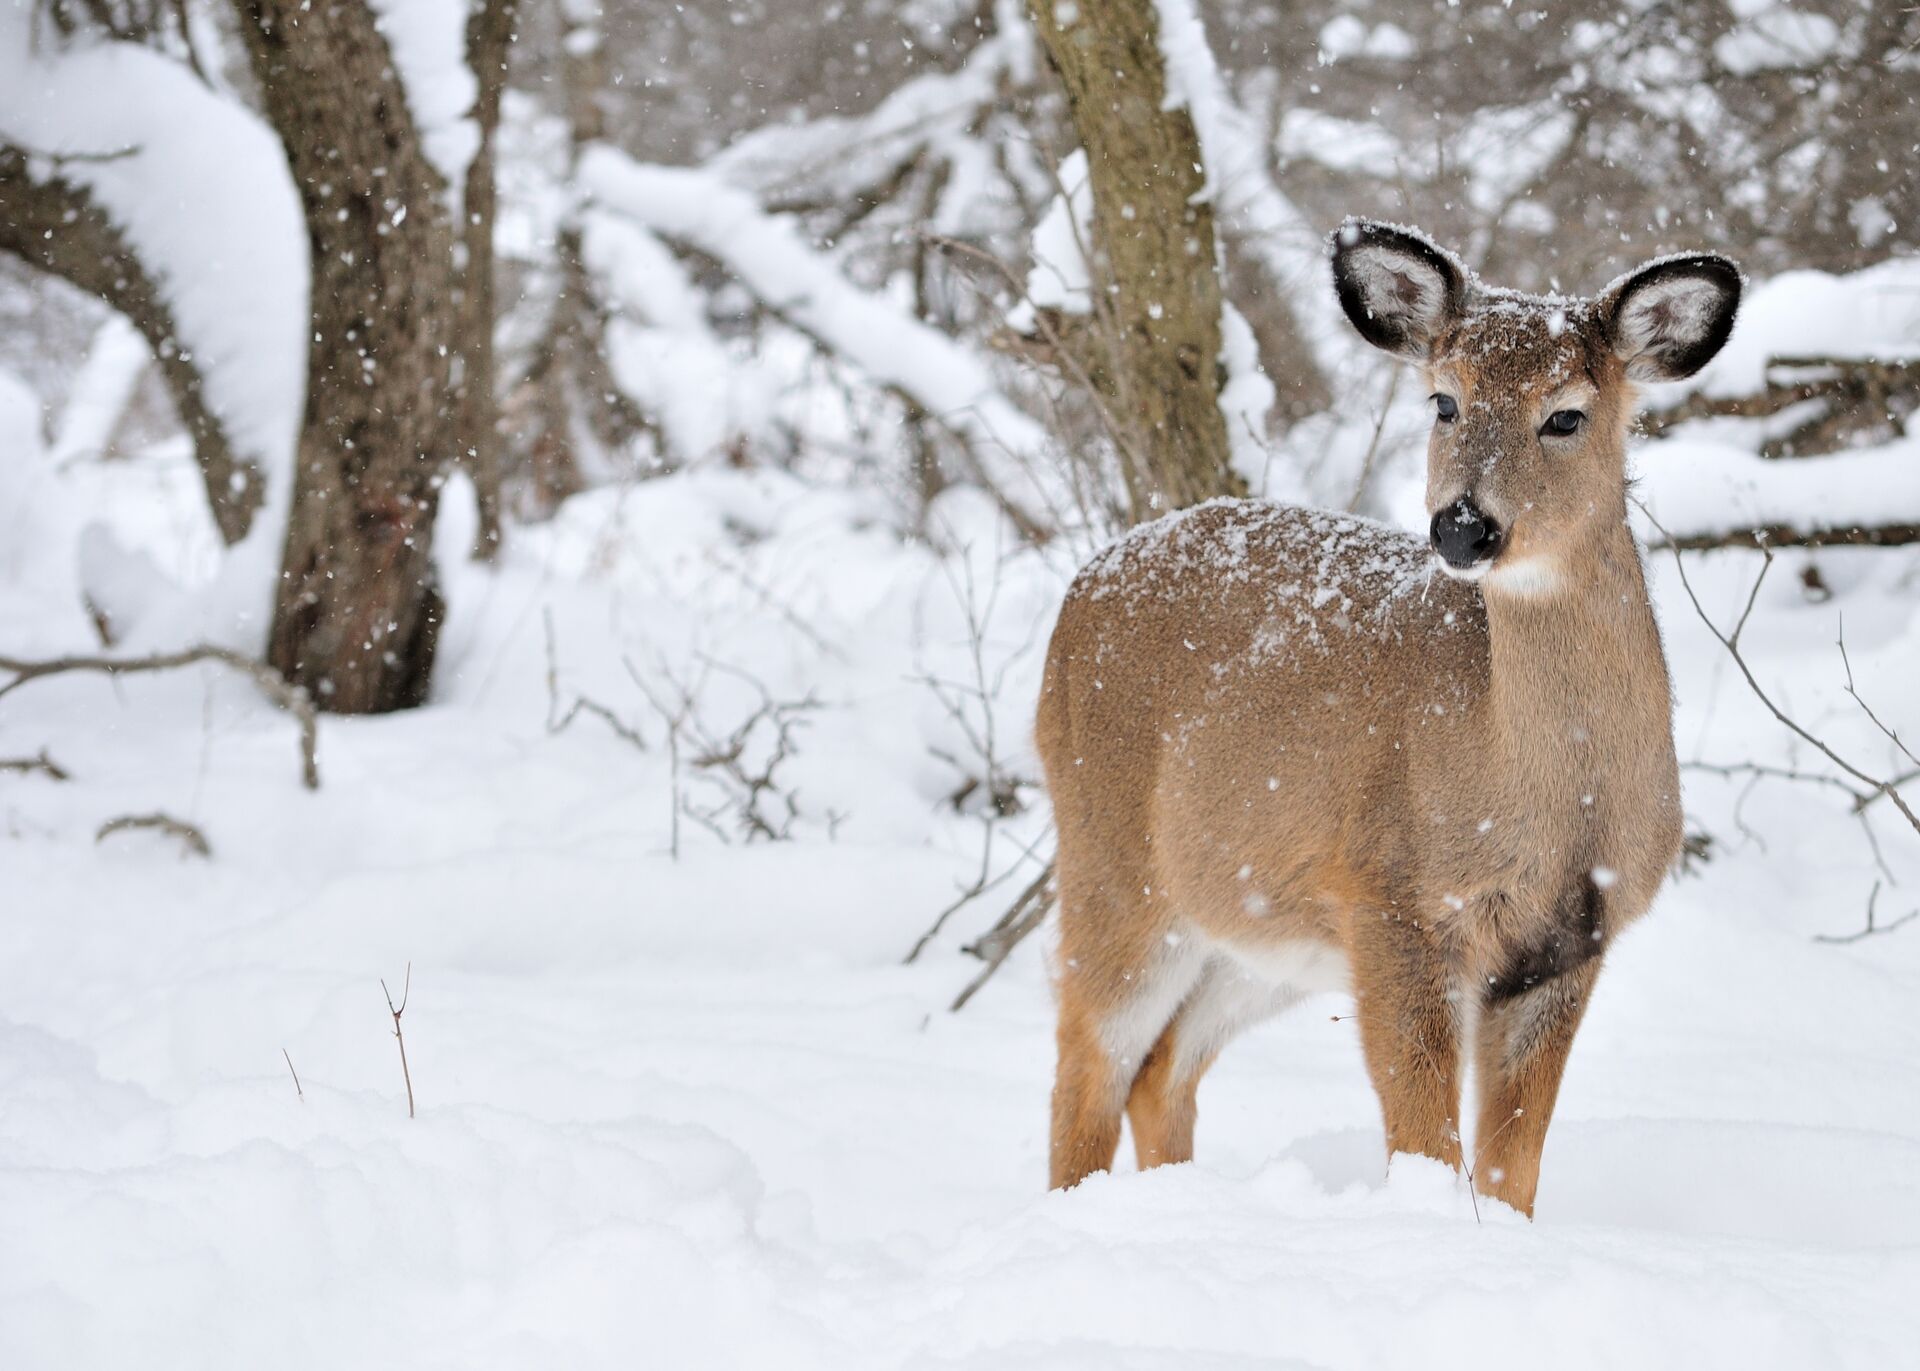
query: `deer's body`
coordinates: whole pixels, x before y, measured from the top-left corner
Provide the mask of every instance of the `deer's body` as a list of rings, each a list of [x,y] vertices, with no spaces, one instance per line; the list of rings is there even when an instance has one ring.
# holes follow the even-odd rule
[[[1067,1185],[1111,1163],[1125,1109],[1142,1166],[1190,1157],[1198,1080],[1232,1032],[1316,990],[1351,986],[1391,1151],[1420,1151],[1459,1165],[1462,1049],[1475,1053],[1482,1090],[1476,1178],[1482,1189],[1531,1212],[1541,1147],[1569,1045],[1609,940],[1647,909],[1682,839],[1669,685],[1637,548],[1626,526],[1622,447],[1632,405],[1627,366],[1584,309],[1499,295],[1493,317],[1463,308],[1420,358],[1466,401],[1487,432],[1533,435],[1541,410],[1578,395],[1592,469],[1555,468],[1572,498],[1531,499],[1495,481],[1467,423],[1435,469],[1430,502],[1498,505],[1504,529],[1472,582],[1438,574],[1428,542],[1367,521],[1256,502],[1215,502],[1137,529],[1085,567],[1068,594],[1049,651],[1036,734],[1057,816],[1061,904],[1059,1069],[1054,1098],[1053,1184]]]

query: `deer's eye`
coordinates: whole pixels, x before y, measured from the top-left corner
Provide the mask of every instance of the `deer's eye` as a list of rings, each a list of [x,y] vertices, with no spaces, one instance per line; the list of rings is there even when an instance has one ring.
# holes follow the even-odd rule
[[[1445,394],[1436,394],[1431,397],[1435,404],[1437,416],[1440,421],[1449,422],[1458,417],[1458,405],[1454,398]]]
[[[1584,413],[1577,410],[1567,409],[1554,412],[1547,420],[1542,432],[1562,436],[1569,435],[1577,431],[1585,419]]]

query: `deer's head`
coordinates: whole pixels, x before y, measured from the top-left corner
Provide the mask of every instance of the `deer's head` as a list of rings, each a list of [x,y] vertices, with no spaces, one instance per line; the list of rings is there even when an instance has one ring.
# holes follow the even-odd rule
[[[1365,220],[1348,220],[1331,238],[1335,287],[1348,317],[1368,343],[1420,366],[1435,408],[1426,488],[1433,550],[1448,573],[1519,593],[1545,592],[1578,574],[1578,556],[1593,534],[1625,517],[1625,437],[1633,412],[1635,381],[1673,381],[1695,373],[1719,351],[1731,331],[1743,284],[1736,264],[1722,256],[1696,252],[1654,260],[1618,279],[1591,298],[1536,296],[1484,286],[1452,255],[1417,232]]]

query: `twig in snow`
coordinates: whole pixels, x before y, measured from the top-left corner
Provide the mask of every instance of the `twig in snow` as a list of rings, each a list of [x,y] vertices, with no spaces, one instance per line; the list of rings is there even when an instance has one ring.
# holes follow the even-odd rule
[[[679,744],[681,731],[685,723],[685,708],[679,713],[672,712],[647,684],[630,659],[623,659],[629,676],[661,718],[665,726],[670,772],[670,857],[677,862],[680,848],[680,822],[683,803]]]
[[[37,661],[0,656],[0,670],[14,672],[14,679],[0,686],[0,698],[33,680],[77,671],[98,672],[114,677],[173,669],[205,662],[218,663],[249,677],[273,705],[294,716],[300,725],[303,783],[306,789],[318,789],[319,781],[317,765],[317,713],[308,692],[265,663],[220,646],[201,644],[177,651],[138,658],[75,656]]]
[[[940,566],[966,618],[968,681],[948,680],[924,669],[911,679],[929,689],[974,755],[965,761],[940,748],[929,747],[929,752],[959,773],[962,781],[951,800],[957,811],[974,793],[985,791],[988,820],[1018,813],[1023,807],[1019,790],[1029,783],[1006,766],[1000,754],[995,707],[1009,672],[1034,648],[1043,619],[1031,619],[1026,639],[990,671],[987,664],[987,633],[1003,588],[1002,562],[996,557],[992,584],[982,602],[968,549],[961,549],[962,575],[957,576],[945,559]],[[920,608],[915,604],[916,665],[921,657]]]
[[[1870,893],[1867,905],[1865,926],[1861,929],[1846,935],[1814,935],[1814,941],[1831,944],[1850,944],[1874,935],[1888,933],[1920,917],[1920,907],[1885,925],[1876,924],[1876,911],[1877,899],[1881,889],[1881,882],[1876,880]]]
[[[768,588],[753,578],[745,568],[727,560],[710,551],[706,560],[712,565],[735,579],[763,605],[778,614],[819,650],[822,654],[843,662],[848,660],[845,651],[827,639],[788,604],[781,600]]]
[[[47,749],[42,749],[35,757],[29,757],[0,759],[0,772],[12,772],[24,774],[42,774],[59,783],[71,779],[70,773],[52,760]]]
[[[556,641],[551,610],[549,606],[543,610],[547,664],[546,681],[549,698],[547,729],[548,735],[557,735],[567,730],[580,715],[587,714],[602,720],[617,737],[640,751],[647,751],[647,745],[638,731],[620,719],[610,708],[588,696],[577,695],[564,711],[560,708]]]
[[[403,995],[400,1003],[396,1008],[383,977],[381,983],[394,1025],[394,1035],[398,1043],[408,1101],[410,1119],[415,1118],[415,1104],[406,1054],[401,1022],[410,994],[411,964],[409,960],[406,967]]]
[[[304,1104],[304,1092],[299,1078],[287,1050],[283,1046],[283,1057],[286,1061],[296,1089],[297,1096]]]
[[[195,825],[160,812],[150,814],[121,816],[110,820],[101,826],[96,835],[96,843],[115,833],[134,830],[151,829],[178,838],[189,852],[204,859],[211,859],[211,846],[204,833]]]
[[[984,827],[980,867],[973,880],[960,889],[955,899],[940,912],[932,923],[923,933],[903,960],[903,964],[912,964],[944,927],[954,914],[1001,885],[1020,869],[1023,863],[1033,857],[1033,847],[1024,848],[1009,865],[997,875],[991,874],[991,857],[996,828],[990,819]],[[1042,875],[1042,880],[1052,871],[1050,862]],[[966,950],[972,951],[981,944],[977,942]]]
[[[1021,894],[997,923],[965,950],[985,961],[987,965],[960,993],[950,1007],[950,1012],[958,1012],[996,972],[1022,940],[1041,925],[1057,897],[1051,887],[1055,873],[1055,863],[1050,861],[1042,872]]]
[[[1480,1154],[1489,1147],[1516,1121],[1525,1114],[1524,1108],[1517,1108],[1488,1139],[1482,1140],[1476,1138],[1475,1157],[1473,1163],[1467,1166],[1468,1191],[1477,1225],[1482,1222],[1477,1202],[1477,1167]]]

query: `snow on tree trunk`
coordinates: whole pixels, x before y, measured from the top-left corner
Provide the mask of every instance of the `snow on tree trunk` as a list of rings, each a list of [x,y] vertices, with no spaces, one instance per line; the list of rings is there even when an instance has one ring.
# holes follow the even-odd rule
[[[457,450],[457,425],[448,397],[450,350],[456,336],[454,238],[443,199],[445,180],[427,158],[387,45],[365,0],[335,0],[317,7],[297,0],[241,0],[240,24],[267,117],[284,142],[306,216],[312,256],[312,328],[305,416],[297,453],[293,498],[268,654],[271,663],[334,713],[379,712],[419,704],[426,694],[442,607],[430,552],[441,476]]]
[[[1166,83],[1153,0],[1103,0],[1099,4],[1036,0],[1037,27],[1067,90],[1074,125],[1086,150],[1094,209],[1095,281],[1103,286],[1114,355],[1108,382],[1122,421],[1134,429],[1137,452],[1126,473],[1134,519],[1243,490],[1232,468],[1227,429],[1220,405],[1221,310],[1213,206],[1202,194],[1206,184],[1199,142],[1188,110],[1166,108]]]

